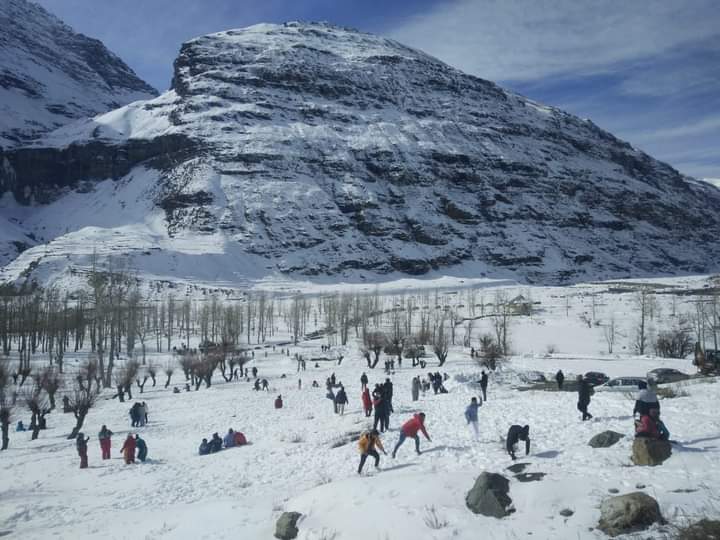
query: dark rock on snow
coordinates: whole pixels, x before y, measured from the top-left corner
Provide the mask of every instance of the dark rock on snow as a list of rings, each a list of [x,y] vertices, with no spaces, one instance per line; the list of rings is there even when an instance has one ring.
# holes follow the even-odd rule
[[[509,495],[509,480],[500,474],[494,473],[483,472],[476,480],[472,488],[466,495],[466,504],[469,509],[475,513],[497,518],[501,518],[508,515],[514,511],[511,507],[512,501]]]
[[[277,521],[274,537],[283,540],[291,540],[297,537],[299,530],[297,527],[297,523],[301,518],[303,514],[296,512],[284,512]]]
[[[605,448],[610,447],[617,443],[625,435],[611,430],[607,430],[592,437],[588,443],[590,447],[597,448]]]
[[[636,437],[633,443],[631,460],[636,465],[656,466],[661,464],[671,456],[672,452],[671,445],[668,441],[664,441],[643,437]]]

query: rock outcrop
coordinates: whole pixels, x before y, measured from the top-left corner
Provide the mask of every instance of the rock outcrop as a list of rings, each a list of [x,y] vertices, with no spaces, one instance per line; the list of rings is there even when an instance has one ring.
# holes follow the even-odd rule
[[[282,540],[291,540],[296,538],[299,532],[297,525],[298,521],[302,518],[302,514],[298,512],[284,512],[276,522],[275,538]]]

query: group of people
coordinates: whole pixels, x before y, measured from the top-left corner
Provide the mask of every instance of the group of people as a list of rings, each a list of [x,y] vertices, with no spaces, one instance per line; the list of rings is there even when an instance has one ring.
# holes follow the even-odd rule
[[[664,423],[660,419],[660,405],[657,396],[652,390],[647,387],[647,383],[641,381],[639,384],[639,390],[633,412],[635,419],[635,437],[644,437],[661,440],[669,440],[670,434]]]
[[[135,402],[129,411],[129,415],[131,419],[131,427],[140,427],[145,426],[148,420],[148,408],[145,402]]]
[[[427,432],[425,425],[426,413],[420,412],[413,415],[413,417],[404,423],[401,428],[399,438],[392,452],[392,457],[396,458],[397,452],[407,438],[414,439],[417,456],[421,454],[419,433],[421,432],[430,443],[431,439]],[[375,428],[363,433],[358,440],[358,447],[360,454],[360,461],[357,472],[361,475],[365,462],[369,456],[374,458],[375,462],[375,467],[378,468],[380,463],[380,457],[377,451],[379,448],[386,456],[386,452],[382,444],[379,431]]]
[[[229,428],[227,433],[222,439],[216,431],[209,440],[207,438],[203,438],[198,450],[198,455],[205,455],[218,452],[225,448],[231,448],[247,444],[247,439],[243,433]]]
[[[147,459],[148,449],[146,442],[137,434],[129,433],[127,436],[121,449],[121,453],[126,464],[130,464],[135,463],[136,456],[139,461],[143,462]],[[80,469],[88,468],[88,442],[91,438],[86,436],[81,432],[76,435],[76,447],[80,460]],[[106,460],[111,458],[111,440],[113,432],[103,425],[98,435],[99,444],[101,449],[102,459]]]

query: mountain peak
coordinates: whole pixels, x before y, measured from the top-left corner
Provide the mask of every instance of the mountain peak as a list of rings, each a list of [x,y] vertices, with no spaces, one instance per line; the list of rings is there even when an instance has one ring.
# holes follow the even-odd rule
[[[140,78],[123,62],[99,41],[75,32],[69,26],[37,4],[24,0],[1,0],[0,5],[0,26],[3,30],[0,36],[0,140],[0,146],[13,146],[26,143],[49,131],[76,119],[108,111],[136,100],[153,97],[158,93]]]

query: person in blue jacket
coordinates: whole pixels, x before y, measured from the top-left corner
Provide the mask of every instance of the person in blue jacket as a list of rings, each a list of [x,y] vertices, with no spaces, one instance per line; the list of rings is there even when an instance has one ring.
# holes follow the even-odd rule
[[[472,397],[471,402],[466,408],[464,413],[467,424],[471,426],[476,440],[479,438],[478,415],[478,410],[481,404],[476,397]]]

